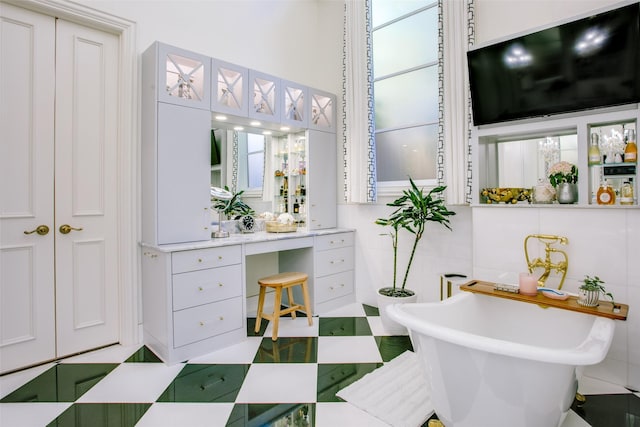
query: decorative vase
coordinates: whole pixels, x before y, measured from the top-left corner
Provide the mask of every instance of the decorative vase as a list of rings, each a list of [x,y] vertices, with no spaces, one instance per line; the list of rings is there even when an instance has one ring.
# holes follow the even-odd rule
[[[594,307],[598,306],[599,302],[599,298],[600,290],[587,290],[579,289],[579,293],[577,303],[582,306],[589,307]]]
[[[408,335],[408,331],[406,327],[390,319],[386,311],[386,307],[393,304],[408,303],[413,303],[417,302],[417,294],[411,291],[412,295],[403,297],[393,296],[393,297],[384,295],[380,293],[381,288],[377,293],[377,299],[379,312],[384,329],[392,335]]]
[[[558,184],[557,188],[556,196],[559,204],[570,204],[578,202],[578,188],[576,183],[568,183],[564,182]]]

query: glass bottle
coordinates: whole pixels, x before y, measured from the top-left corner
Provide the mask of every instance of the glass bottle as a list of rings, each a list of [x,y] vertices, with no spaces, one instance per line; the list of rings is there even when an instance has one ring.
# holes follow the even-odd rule
[[[637,148],[635,132],[632,128],[628,132],[627,142],[625,146],[624,157],[624,163],[637,163]]]
[[[608,183],[606,179],[600,186],[597,193],[597,203],[600,205],[611,205],[615,204],[615,197],[616,199],[615,193],[612,187]]]
[[[597,165],[601,163],[601,154],[599,146],[599,135],[596,133],[591,133],[591,143],[589,147],[588,154],[588,165]]]
[[[622,186],[620,190],[620,205],[632,205],[634,201],[634,190],[632,185],[630,181],[625,181]]]

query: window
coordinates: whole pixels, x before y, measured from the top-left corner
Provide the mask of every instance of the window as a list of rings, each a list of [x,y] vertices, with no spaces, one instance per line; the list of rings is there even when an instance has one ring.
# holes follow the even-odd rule
[[[436,164],[439,127],[439,77],[438,73],[439,11],[438,2],[431,0],[371,0],[374,102],[374,111],[377,179],[379,184],[385,182],[393,185],[399,181],[406,181],[410,175],[416,181],[436,180],[437,170]]]

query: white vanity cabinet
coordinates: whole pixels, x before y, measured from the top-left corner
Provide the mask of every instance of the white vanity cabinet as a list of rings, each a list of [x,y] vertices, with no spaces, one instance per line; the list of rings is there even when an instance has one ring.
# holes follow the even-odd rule
[[[171,96],[166,93],[164,80],[160,77],[166,72],[161,66],[168,62],[157,57],[169,57],[168,47],[155,43],[143,54],[142,67],[142,145],[141,149],[142,193],[142,242],[154,245],[210,240],[210,153],[210,114],[209,105],[204,109],[199,108],[200,104],[193,100]]]
[[[313,294],[314,308],[317,315],[355,301],[354,280],[354,231],[316,236],[314,246],[314,278],[312,290]]]
[[[165,252],[143,246],[142,268],[143,286],[144,342],[167,364],[177,363],[243,340],[246,336],[246,322],[243,279],[242,245]]]
[[[336,181],[337,169],[337,145],[336,134],[309,129],[307,133],[308,146],[307,151],[307,185],[306,198],[308,221],[308,229],[313,230],[333,228],[337,226],[337,207],[336,203],[337,197]]]

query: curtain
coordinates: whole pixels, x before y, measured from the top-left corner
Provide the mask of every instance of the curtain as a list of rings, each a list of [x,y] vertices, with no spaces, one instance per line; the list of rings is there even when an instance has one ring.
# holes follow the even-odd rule
[[[373,113],[373,73],[370,29],[371,25],[370,0],[345,0],[345,9],[343,48],[343,74],[345,80],[343,86],[343,147],[344,163],[345,201],[353,203],[370,203],[376,201],[376,166]]]
[[[445,159],[444,180],[447,187],[446,201],[450,204],[463,204],[471,202],[471,142],[470,138],[471,122],[466,55],[467,49],[472,43],[470,37],[473,27],[473,0],[441,0],[441,19],[443,20],[442,49],[444,73],[442,73],[443,97],[441,107],[444,113],[442,124],[444,135],[444,153]]]

